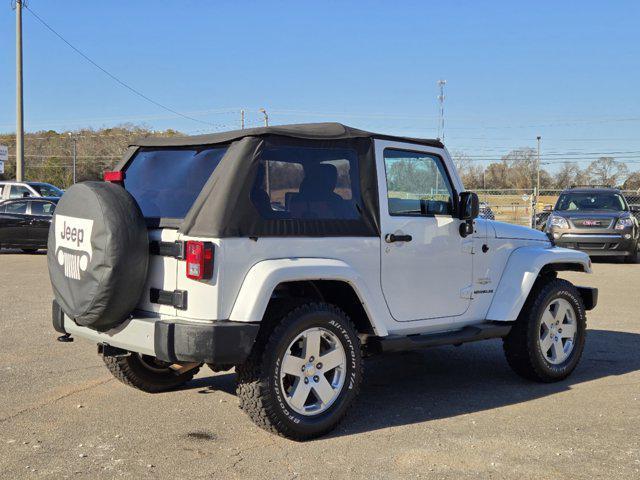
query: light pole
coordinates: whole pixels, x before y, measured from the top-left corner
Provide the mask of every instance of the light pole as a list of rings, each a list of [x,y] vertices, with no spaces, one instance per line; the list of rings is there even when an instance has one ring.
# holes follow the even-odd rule
[[[260,110],[258,111],[264,115],[264,119],[265,127],[268,127],[269,125],[268,121],[269,119],[268,115],[265,109],[264,108],[260,108],[262,109],[258,109]]]
[[[22,0],[15,0],[16,20],[16,181],[24,181],[24,132],[23,109],[23,96],[22,43]]]
[[[242,109],[240,110],[241,118],[241,129],[244,129],[245,127],[245,113],[244,109]]]
[[[439,101],[440,110],[438,130],[438,139],[444,142],[444,102],[445,98],[444,91],[444,87],[448,81],[442,79],[437,82],[441,93],[437,97]]]

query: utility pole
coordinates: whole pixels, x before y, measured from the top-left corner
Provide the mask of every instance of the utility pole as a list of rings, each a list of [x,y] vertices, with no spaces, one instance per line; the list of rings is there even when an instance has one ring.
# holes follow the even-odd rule
[[[240,110],[241,118],[241,129],[244,129],[245,127],[245,113],[244,109],[242,109]]]
[[[537,178],[536,187],[537,185],[536,194],[536,208],[538,202],[537,202],[539,194],[540,188],[540,164],[541,166],[540,158],[540,154],[541,136],[537,136]]]
[[[263,108],[262,108],[258,111],[264,115],[264,119],[265,127],[268,127],[269,125],[268,121],[269,119],[268,115],[265,109]]]
[[[439,79],[437,83],[440,89],[440,93],[437,98],[439,102],[440,110],[438,129],[438,139],[444,142],[444,102],[445,98],[444,91],[444,86],[446,85],[447,81],[443,79]]]
[[[23,0],[15,0],[16,20],[16,181],[24,181],[24,132],[23,109],[23,86],[22,53],[22,6]]]
[[[72,158],[73,180],[73,184],[77,183],[76,182],[76,176],[77,154],[77,137],[75,137],[70,131],[68,134],[72,140],[73,142],[73,147],[72,152],[73,156]]]

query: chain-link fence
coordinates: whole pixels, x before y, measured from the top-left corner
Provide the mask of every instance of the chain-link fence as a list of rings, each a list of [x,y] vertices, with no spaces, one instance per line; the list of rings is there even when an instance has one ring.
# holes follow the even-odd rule
[[[476,191],[479,197],[481,204],[481,213],[483,217],[505,222],[527,226],[531,226],[531,220],[533,213],[534,191],[526,189],[510,189],[506,190],[480,190]]]
[[[549,215],[553,209],[562,190],[541,190],[536,201],[536,194],[535,189],[504,189],[500,190],[477,190],[481,204],[481,213],[483,217],[520,225],[528,226],[539,229],[543,229]],[[636,190],[621,191],[630,206],[640,206],[640,191]],[[640,221],[640,212],[634,212],[635,217]]]

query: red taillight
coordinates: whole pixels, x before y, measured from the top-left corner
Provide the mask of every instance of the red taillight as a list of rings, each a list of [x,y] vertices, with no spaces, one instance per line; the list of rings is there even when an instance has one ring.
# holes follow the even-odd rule
[[[124,181],[125,175],[123,171],[105,171],[104,174],[104,181],[108,182],[117,183],[121,183]]]
[[[208,242],[190,241],[186,241],[186,276],[191,279],[199,280],[211,278],[213,273],[213,244]]]

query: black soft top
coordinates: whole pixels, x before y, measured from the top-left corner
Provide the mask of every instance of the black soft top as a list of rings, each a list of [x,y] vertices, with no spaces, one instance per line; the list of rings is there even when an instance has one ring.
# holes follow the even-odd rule
[[[439,140],[420,139],[372,133],[336,123],[314,123],[256,128],[196,136],[152,138],[143,138],[131,143],[127,152],[115,170],[126,170],[129,163],[141,148],[179,148],[221,144],[228,146],[218,166],[207,181],[184,219],[158,219],[157,225],[149,220],[150,226],[177,227],[185,235],[220,238],[229,237],[300,236],[379,236],[379,213],[374,138],[439,148],[444,146]],[[294,219],[264,218],[252,203],[251,195],[263,149],[278,146],[320,147],[327,148],[339,147],[352,149],[357,153],[360,199],[358,206],[361,213],[358,219]]]
[[[380,134],[366,131],[347,126],[340,123],[331,122],[327,123],[314,123],[283,125],[245,129],[232,131],[192,136],[156,137],[142,137],[131,142],[129,146],[147,147],[162,147],[204,145],[228,143],[246,137],[260,137],[272,135],[293,138],[311,140],[339,140],[365,138],[398,141],[442,148],[443,144],[440,140],[415,138]]]

